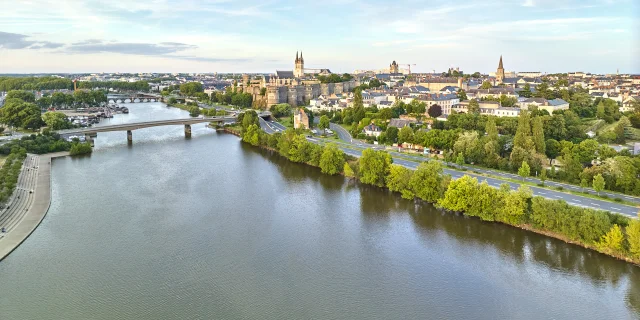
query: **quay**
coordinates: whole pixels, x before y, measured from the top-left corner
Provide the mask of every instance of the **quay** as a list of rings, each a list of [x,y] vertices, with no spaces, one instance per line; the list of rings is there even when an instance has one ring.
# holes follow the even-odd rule
[[[0,233],[0,262],[27,239],[43,220],[49,208],[51,201],[51,166],[52,159],[69,155],[68,151],[41,155],[28,154],[23,164],[14,193],[7,203],[8,207],[0,210],[0,228],[5,228],[7,233]]]

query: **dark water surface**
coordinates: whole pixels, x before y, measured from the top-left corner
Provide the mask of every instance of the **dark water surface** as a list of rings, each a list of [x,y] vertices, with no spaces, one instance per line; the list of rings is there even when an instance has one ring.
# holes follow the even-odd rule
[[[635,319],[640,311],[640,269],[578,247],[514,228],[443,213],[427,205],[418,205],[382,190],[346,182],[343,178],[322,175],[317,169],[288,162],[278,156],[241,144],[237,137],[216,132],[202,125],[194,126],[192,139],[185,139],[181,125],[133,131],[133,146],[127,145],[125,132],[100,133],[91,157],[55,159],[52,173],[53,203],[44,222],[25,243],[0,264],[0,319],[421,319]],[[115,117],[110,123],[188,117],[185,111],[167,108],[158,103],[128,105],[132,113]]]

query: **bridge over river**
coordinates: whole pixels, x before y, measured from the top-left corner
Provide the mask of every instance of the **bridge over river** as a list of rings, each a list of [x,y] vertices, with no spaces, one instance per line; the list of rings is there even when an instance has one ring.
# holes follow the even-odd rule
[[[161,126],[184,125],[186,137],[191,137],[191,125],[199,123],[227,123],[236,121],[237,117],[233,116],[222,116],[218,117],[208,117],[188,118],[182,119],[160,120],[112,125],[64,130],[56,131],[62,135],[85,135],[86,139],[93,144],[93,137],[96,137],[99,132],[127,131],[127,138],[129,142],[133,142],[132,133],[133,130]]]

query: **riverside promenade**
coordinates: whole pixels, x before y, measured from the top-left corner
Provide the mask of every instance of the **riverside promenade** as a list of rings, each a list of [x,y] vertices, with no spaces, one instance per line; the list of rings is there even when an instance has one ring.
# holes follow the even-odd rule
[[[0,228],[5,227],[7,232],[0,235],[0,262],[20,245],[38,226],[45,217],[51,202],[51,166],[52,159],[69,155],[68,151],[41,155],[28,154],[24,162],[14,193],[11,198],[6,204],[10,207],[0,210]]]

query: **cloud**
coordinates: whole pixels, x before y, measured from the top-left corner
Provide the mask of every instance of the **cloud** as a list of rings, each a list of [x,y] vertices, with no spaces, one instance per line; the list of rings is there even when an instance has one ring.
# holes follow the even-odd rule
[[[527,7],[534,7],[535,5],[535,4],[534,0],[526,0],[522,5],[522,6]]]
[[[134,43],[112,42],[107,42],[96,40],[90,40],[72,44],[66,47],[65,50],[72,53],[114,53],[140,55],[149,55],[153,56],[170,54],[190,49],[194,49],[198,46],[172,42],[164,42],[156,44],[148,43]]]
[[[0,49],[41,49],[48,48],[46,49],[58,48],[64,45],[60,43],[55,43],[47,41],[31,41],[26,39],[30,38],[26,35],[13,33],[0,32]]]

